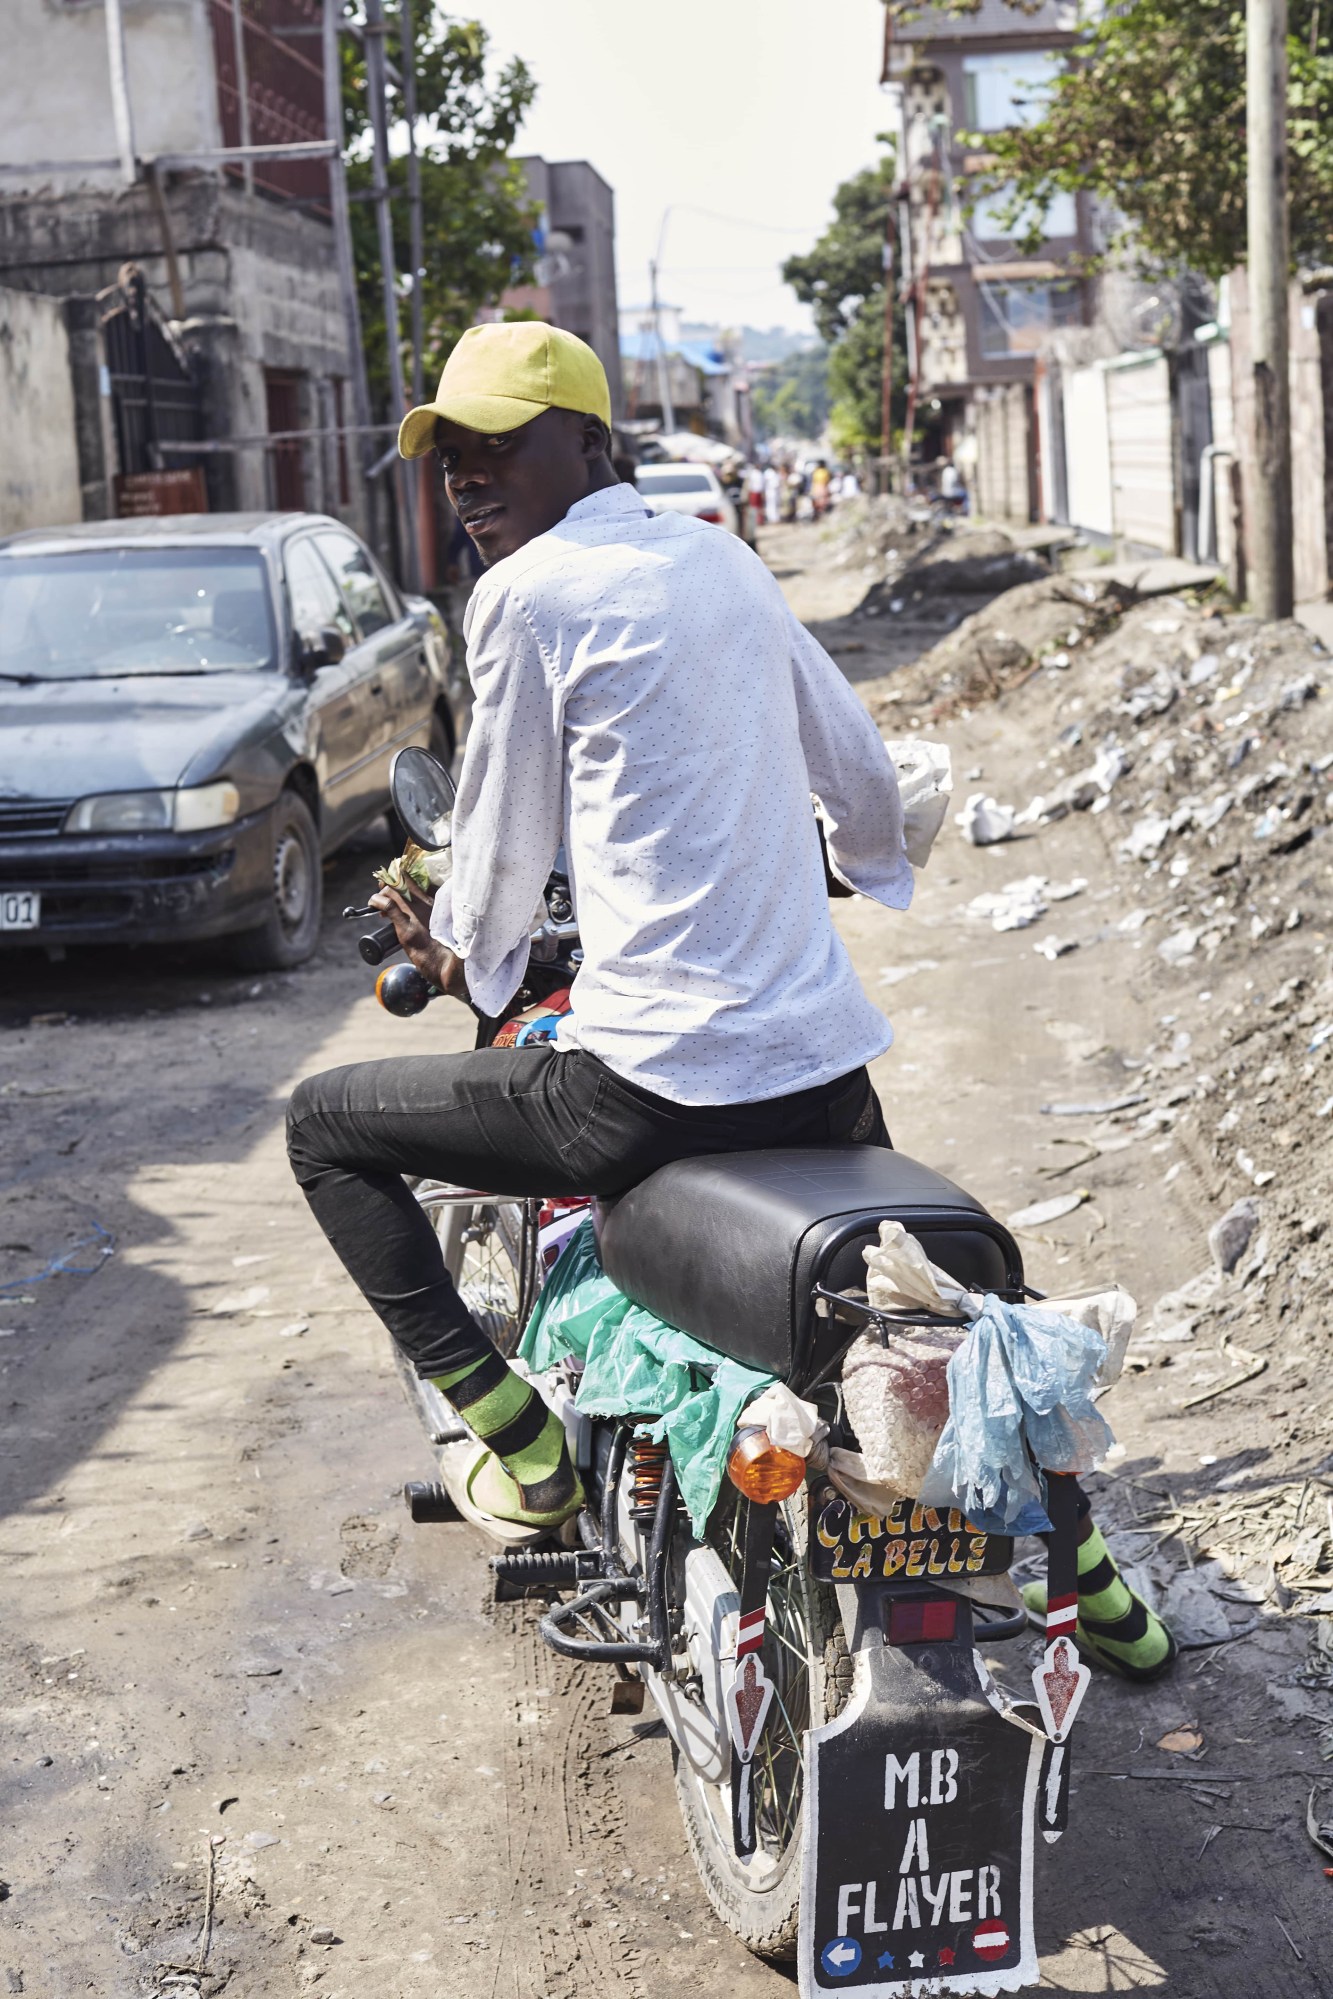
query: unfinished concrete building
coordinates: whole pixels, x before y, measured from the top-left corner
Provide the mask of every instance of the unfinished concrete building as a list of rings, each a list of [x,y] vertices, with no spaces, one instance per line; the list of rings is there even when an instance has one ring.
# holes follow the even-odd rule
[[[85,518],[186,508],[317,507],[365,527],[359,452],[338,431],[352,422],[350,347],[330,217],[321,0],[121,0],[125,87],[117,102],[114,47],[103,0],[8,0],[6,54],[0,79],[0,288],[59,300],[66,342],[51,337],[37,360],[45,371],[68,369],[74,403],[80,508]],[[39,524],[54,489],[47,480],[25,521],[23,495],[8,495],[6,526]],[[221,148],[305,147],[308,155],[218,161]],[[25,421],[21,398],[9,421]]]

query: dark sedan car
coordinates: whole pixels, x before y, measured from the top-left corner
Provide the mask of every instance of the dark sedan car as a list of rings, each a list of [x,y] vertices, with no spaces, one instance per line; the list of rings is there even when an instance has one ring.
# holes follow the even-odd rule
[[[321,858],[389,806],[389,763],[402,744],[428,744],[448,761],[467,726],[467,677],[452,662],[443,620],[426,599],[403,599],[355,534],[327,516],[285,514],[196,516],[99,523],[20,534],[0,543],[0,944],[58,947],[73,943],[166,941],[232,936],[234,956],[251,968],[292,966],[311,954],[320,925]]]

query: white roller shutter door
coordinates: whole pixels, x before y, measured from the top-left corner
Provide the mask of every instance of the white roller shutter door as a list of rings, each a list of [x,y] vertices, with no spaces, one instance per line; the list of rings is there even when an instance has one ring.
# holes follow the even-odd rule
[[[1129,541],[1169,552],[1175,548],[1176,533],[1169,366],[1164,356],[1105,370],[1115,532]]]
[[[1105,370],[1096,366],[1064,372],[1061,379],[1063,403],[1069,520],[1072,526],[1109,537],[1115,530]]]

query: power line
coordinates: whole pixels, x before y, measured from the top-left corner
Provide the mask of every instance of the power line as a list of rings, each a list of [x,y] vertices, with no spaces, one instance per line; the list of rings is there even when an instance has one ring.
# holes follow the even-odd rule
[[[758,230],[766,233],[814,235],[827,226],[827,222],[811,225],[777,225],[731,216],[692,204],[672,202],[671,209],[672,213],[685,212],[702,216],[734,226]]]

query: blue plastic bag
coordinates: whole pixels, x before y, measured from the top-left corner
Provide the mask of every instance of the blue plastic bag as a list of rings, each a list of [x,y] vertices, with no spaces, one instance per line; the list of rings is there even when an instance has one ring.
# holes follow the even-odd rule
[[[602,1271],[590,1218],[577,1228],[549,1276],[520,1345],[520,1356],[534,1372],[542,1372],[569,1355],[585,1363],[575,1397],[577,1408],[591,1415],[635,1415],[652,1420],[641,1425],[642,1433],[657,1441],[666,1438],[682,1496],[696,1533],[701,1538],[719,1493],[727,1455],[743,1407],[776,1379],[725,1356],[632,1303]]]
[[[1091,1395],[1107,1353],[1106,1343],[1097,1332],[1059,1314],[1008,1303],[989,1293],[976,1320],[947,1366],[950,1413],[920,1496],[923,1504],[958,1506],[980,1530],[995,1533],[1036,1533],[1049,1529],[1038,1470],[1074,1474],[1089,1471],[1114,1440]]]

